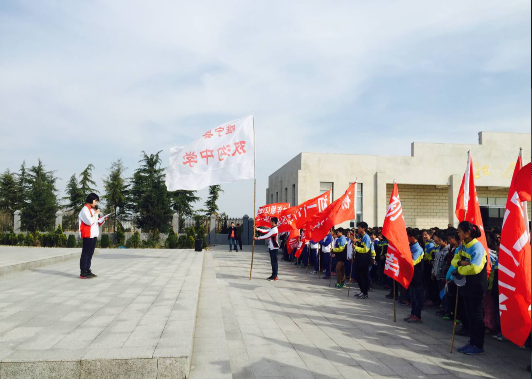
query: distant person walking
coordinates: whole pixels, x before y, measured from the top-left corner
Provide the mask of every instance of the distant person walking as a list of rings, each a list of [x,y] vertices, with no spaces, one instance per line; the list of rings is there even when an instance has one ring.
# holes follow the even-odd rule
[[[97,241],[97,237],[99,236],[99,228],[105,221],[105,219],[99,219],[100,211],[97,207],[99,200],[99,196],[94,193],[90,193],[87,197],[84,206],[79,214],[79,229],[80,237],[83,241],[82,251],[80,261],[80,279],[90,279],[98,276],[91,272],[91,264]]]
[[[237,251],[238,253],[238,232],[239,232],[237,228],[233,222],[231,222],[231,225],[228,231],[229,246],[230,250],[229,250],[231,253],[233,246],[236,253]]]

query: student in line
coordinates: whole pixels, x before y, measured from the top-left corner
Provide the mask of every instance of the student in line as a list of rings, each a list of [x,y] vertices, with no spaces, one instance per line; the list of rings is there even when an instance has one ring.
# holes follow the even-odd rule
[[[368,225],[366,222],[358,222],[357,227],[360,238],[356,243],[354,249],[356,253],[355,257],[356,261],[357,280],[360,289],[360,293],[355,295],[356,298],[363,299],[367,299],[369,287],[368,278],[368,269],[374,262],[374,256],[372,256],[371,247],[371,239],[367,233]]]
[[[423,302],[424,287],[423,289],[424,269],[423,260],[424,254],[423,250],[418,242],[420,238],[419,232],[415,229],[408,229],[407,234],[414,266],[414,273],[408,289],[410,293],[411,303],[411,315],[403,320],[409,323],[421,323],[421,314]]]

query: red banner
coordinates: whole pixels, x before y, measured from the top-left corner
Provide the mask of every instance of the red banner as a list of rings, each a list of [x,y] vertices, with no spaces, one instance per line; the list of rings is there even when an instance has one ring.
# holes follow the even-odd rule
[[[528,228],[526,203],[520,199],[517,187],[517,178],[522,165],[521,157],[519,157],[513,175],[507,201],[501,236],[498,270],[499,290],[499,305],[502,334],[508,339],[519,346],[523,346],[530,334],[531,326],[531,252],[530,237]],[[530,169],[528,169],[528,180],[530,189]]]
[[[301,229],[309,218],[323,211],[329,206],[331,199],[331,190],[330,190],[322,194],[299,205],[284,210],[279,218],[278,229],[280,233],[297,229]]]
[[[287,248],[288,254],[290,254],[298,247],[299,239],[299,230],[296,229],[291,231],[287,242]]]
[[[406,226],[403,215],[401,202],[398,191],[398,187],[395,182],[383,226],[382,233],[388,240],[389,244],[386,259],[384,273],[401,284],[404,288],[408,288],[413,276],[414,270],[412,258],[406,230]]]
[[[481,236],[477,239],[484,247],[487,257],[487,274],[489,277],[491,270],[491,264],[488,252],[489,252],[479,205],[474,179],[473,161],[470,154],[468,154],[468,166],[464,175],[457,199],[456,211],[455,212],[456,216],[460,222],[467,221],[478,226],[481,231]]]
[[[277,217],[278,219],[283,211],[289,208],[289,203],[277,203],[273,204],[269,204],[261,207],[259,207],[255,221],[255,227],[266,227],[270,228],[271,226],[270,221],[272,217]]]
[[[344,194],[323,211],[317,214],[308,220],[306,224],[306,237],[308,240],[319,241],[323,239],[329,232],[332,227],[348,220],[354,220],[356,217],[355,204],[356,182],[350,185]]]

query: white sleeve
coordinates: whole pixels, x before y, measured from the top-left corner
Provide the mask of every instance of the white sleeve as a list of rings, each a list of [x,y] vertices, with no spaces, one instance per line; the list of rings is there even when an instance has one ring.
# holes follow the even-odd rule
[[[88,225],[92,226],[98,219],[96,214],[94,214],[91,218],[90,215],[89,211],[85,206],[80,213],[80,218],[82,222]]]
[[[262,236],[257,238],[259,240],[263,240],[267,239],[273,235],[277,233],[277,229],[275,228],[271,228],[268,233]]]

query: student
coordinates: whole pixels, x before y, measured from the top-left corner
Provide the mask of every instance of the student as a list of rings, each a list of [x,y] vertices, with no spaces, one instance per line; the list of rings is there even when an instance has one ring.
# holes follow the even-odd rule
[[[325,269],[326,275],[322,278],[325,279],[329,279],[331,274],[330,270],[331,258],[332,236],[332,229],[325,238],[321,241],[320,242],[321,248],[322,246],[323,258],[323,263],[325,267]]]
[[[331,271],[331,275],[335,276],[336,274],[336,267],[337,261],[333,254],[331,254],[331,260],[330,265]],[[336,241],[338,237],[337,232],[336,230],[333,230],[332,233],[331,252],[334,246],[336,246]]]
[[[235,252],[238,252],[238,248],[237,243],[238,242],[237,235],[238,231],[233,222],[231,222],[230,227],[228,231],[228,237],[230,250],[228,251],[231,252],[232,250],[233,245],[234,247]]]
[[[97,237],[99,236],[99,226],[103,225],[105,219],[99,221],[100,210],[97,207],[99,200],[99,196],[94,193],[90,193],[87,197],[84,206],[81,210],[78,217],[80,238],[82,239],[83,243],[82,251],[80,259],[80,279],[89,279],[97,277],[91,270],[91,264],[97,241]]]
[[[445,285],[445,278],[447,270],[446,267],[446,259],[449,252],[449,246],[447,243],[447,236],[446,232],[442,231],[438,231],[433,238],[435,242],[438,247],[438,250],[435,254],[434,261],[431,274],[432,276],[432,280],[436,281],[440,292],[444,289]],[[446,315],[446,311],[444,307],[436,313],[438,316],[442,317]]]
[[[408,229],[407,234],[414,267],[414,273],[409,288],[412,308],[411,309],[411,315],[403,320],[409,323],[421,323],[421,312],[423,304],[423,288],[424,268],[423,261],[424,253],[418,241],[420,237],[418,231],[414,229]]]
[[[422,236],[424,244],[424,274],[425,296],[426,302],[425,300],[424,305],[430,307],[439,304],[439,300],[438,287],[436,282],[432,280],[431,275],[435,253],[439,249],[433,239],[433,230],[429,229],[430,230],[422,230]]]
[[[372,264],[369,266],[368,271],[368,288],[370,291],[373,290],[372,272],[374,267],[376,267],[377,255],[378,250],[380,255],[379,241],[376,236],[376,232],[372,229],[370,233],[369,233],[371,241],[371,249],[370,249],[372,257],[374,258]]]
[[[458,233],[462,243],[455,253],[451,266],[447,274],[447,279],[452,280],[453,274],[457,273],[466,277],[466,282],[464,286],[460,288],[459,294],[464,300],[465,308],[470,330],[470,340],[466,345],[458,349],[458,351],[468,355],[475,355],[484,354],[484,341],[485,329],[483,307],[483,302],[484,296],[487,290],[487,253],[482,244],[476,239],[481,236],[481,232],[478,226],[467,221],[462,221],[458,227]]]
[[[345,267],[347,252],[346,250],[347,246],[347,241],[343,234],[343,229],[337,229],[337,237],[333,251],[333,257],[335,257],[337,262],[336,268],[336,272],[337,280],[336,288],[346,288],[345,281],[346,278],[345,273]]]
[[[346,256],[345,267],[345,271],[346,279],[351,281],[352,275],[354,275],[353,270],[354,251],[353,247],[354,233],[351,229],[347,233]]]
[[[363,299],[367,299],[369,287],[368,280],[368,268],[374,263],[374,257],[371,252],[371,239],[367,233],[368,225],[366,222],[359,222],[357,225],[358,232],[361,238],[356,244],[354,249],[356,253],[355,257],[356,261],[357,279],[361,293],[355,295],[356,298]]]
[[[313,262],[314,270],[309,274],[318,274],[319,270],[320,270],[319,263],[319,242],[315,242],[311,240],[310,243],[310,253],[313,260]]]
[[[272,269],[272,275],[266,280],[278,281],[278,258],[277,256],[279,247],[278,236],[278,230],[277,226],[278,220],[276,217],[272,217],[270,223],[271,221],[271,228],[268,233],[263,236],[259,237],[253,237],[254,240],[262,240],[269,239],[268,246]]]

